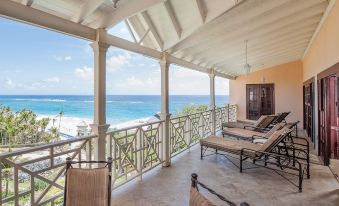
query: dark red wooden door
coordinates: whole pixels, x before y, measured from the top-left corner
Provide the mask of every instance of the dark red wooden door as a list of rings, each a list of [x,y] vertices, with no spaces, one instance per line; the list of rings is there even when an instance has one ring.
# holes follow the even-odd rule
[[[304,100],[304,128],[310,138],[313,143],[314,141],[314,98],[314,83],[310,83],[306,85],[305,84],[303,88]]]
[[[274,114],[274,84],[247,84],[246,87],[246,99],[247,119],[256,120],[262,115],[269,115]]]
[[[337,84],[337,78],[336,76],[332,76],[327,78],[327,82],[328,88],[327,92],[328,108],[328,121],[329,125],[328,132],[328,142],[329,140],[328,148],[330,152],[330,158],[338,158],[338,108],[337,101],[338,97],[337,92],[338,85]]]
[[[330,165],[330,158],[338,158],[339,151],[338,148],[338,113],[338,82],[336,76],[329,76],[322,79],[318,80],[318,114],[319,119],[318,123],[319,129],[318,133],[319,137],[319,154],[322,158],[325,165]]]
[[[325,139],[327,135],[326,134],[326,129],[325,110],[325,102],[326,98],[325,91],[325,79],[321,79],[319,80],[318,81],[318,134],[319,142],[318,146],[319,146],[318,150],[319,152],[319,156],[321,156],[323,160],[325,165],[328,165],[329,161],[329,158],[327,154],[326,153],[326,145],[325,147],[326,142]]]

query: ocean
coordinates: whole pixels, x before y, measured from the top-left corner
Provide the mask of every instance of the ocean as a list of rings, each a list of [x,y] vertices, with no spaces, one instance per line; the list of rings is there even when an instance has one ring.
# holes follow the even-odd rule
[[[63,111],[65,117],[71,117],[91,119],[93,118],[93,96],[65,95],[0,95],[0,105],[9,106],[14,112],[23,109],[28,109],[34,111],[37,115],[52,116],[57,116],[60,111]],[[161,100],[159,95],[108,95],[106,99],[107,105],[107,123],[112,124],[116,124],[133,120],[149,117],[160,111]],[[170,95],[170,112],[173,114],[180,110],[186,105],[195,105],[204,104],[209,105],[209,95]],[[228,96],[216,96],[216,106],[225,106],[228,102]]]

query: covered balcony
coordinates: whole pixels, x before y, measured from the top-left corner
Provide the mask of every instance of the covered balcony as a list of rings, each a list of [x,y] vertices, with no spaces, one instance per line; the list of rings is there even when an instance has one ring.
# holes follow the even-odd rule
[[[339,157],[338,92],[337,74],[339,70],[339,30],[337,24],[339,17],[339,3],[335,0],[146,0],[69,0],[0,0],[0,16],[87,40],[93,49],[94,69],[94,112],[91,136],[81,137],[49,144],[20,149],[0,154],[1,205],[63,205],[66,158],[82,161],[103,160],[112,157],[112,205],[189,205],[191,178],[191,173],[197,173],[199,181],[236,204],[246,201],[249,205],[339,205],[339,184],[337,179],[339,172],[334,165]],[[201,160],[199,141],[215,134],[221,139],[230,139],[222,136],[223,124],[245,119],[256,120],[262,115],[271,115],[289,111],[286,122],[300,122],[293,131],[295,136],[307,138],[310,148],[310,173],[299,170],[299,179],[281,174],[279,168],[272,170],[253,166],[254,161],[245,160],[244,171],[240,173],[236,159],[227,156],[211,155]],[[106,120],[106,55],[109,47],[114,47],[137,53],[159,61],[161,80],[161,107],[160,120],[117,130],[110,130]],[[178,117],[171,116],[169,109],[169,81],[170,65],[176,65],[204,73],[209,77],[210,107],[207,111]],[[230,102],[222,107],[215,107],[215,77],[230,79]],[[112,35],[108,31],[122,21],[126,24],[133,41]],[[201,193],[217,205],[225,205],[219,198],[201,189]],[[78,167],[91,168],[90,163]],[[302,193],[300,188],[302,179]]]

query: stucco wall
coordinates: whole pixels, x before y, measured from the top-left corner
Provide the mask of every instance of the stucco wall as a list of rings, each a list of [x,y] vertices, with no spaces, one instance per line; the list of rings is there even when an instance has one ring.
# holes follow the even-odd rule
[[[230,80],[230,104],[238,104],[238,119],[246,119],[246,84],[258,84],[263,83],[263,78],[265,79],[265,83],[274,83],[275,87],[275,111],[276,113],[288,111],[292,111],[287,120],[290,121],[296,121],[298,120],[302,122],[302,117],[303,113],[302,108],[303,95],[302,86],[302,74],[303,70],[301,61],[296,61],[251,73],[248,75],[239,76],[236,80]]]
[[[322,26],[302,61],[303,63],[303,81],[307,80],[324,70],[339,62],[339,1],[337,0],[335,4]]]
[[[339,4],[338,0],[337,0],[334,6],[328,15],[326,19],[322,25],[317,35],[311,45],[302,61],[303,65],[303,80],[305,81],[315,76],[315,81],[317,81],[317,74],[325,70],[338,62],[339,62]],[[318,114],[317,110],[318,106],[318,102],[316,98],[315,101],[314,111],[315,119],[315,132],[314,130],[315,138],[315,147],[318,151]],[[317,97],[317,84],[315,84],[315,97]]]

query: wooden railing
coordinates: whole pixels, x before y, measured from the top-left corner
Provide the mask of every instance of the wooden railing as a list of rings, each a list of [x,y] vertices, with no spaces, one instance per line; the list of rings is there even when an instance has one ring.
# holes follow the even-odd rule
[[[113,161],[112,169],[113,173],[112,179],[113,189],[139,176],[142,178],[142,174],[158,165],[162,163],[162,134],[164,120],[126,128],[121,129],[108,133],[107,138],[107,148],[108,156],[112,157]]]
[[[62,203],[64,187],[64,181],[65,161],[67,157],[69,157],[74,160],[92,160],[93,158],[92,145],[96,138],[96,135],[72,140],[61,141],[59,142],[20,150],[2,154],[0,156],[0,169],[1,187],[0,192],[1,194],[0,205],[58,205]]]
[[[213,134],[213,110],[210,110],[199,113],[197,113],[184,116],[176,117],[170,119],[170,140],[171,156],[174,156],[190,148],[194,145],[199,142],[200,139]],[[221,132],[222,123],[227,122],[232,122],[236,121],[236,105],[228,105],[224,107],[219,107],[215,109],[215,123],[216,132]]]
[[[1,185],[0,192],[1,194],[0,205],[62,205],[63,198],[64,184],[65,161],[68,156],[75,160],[94,160],[94,145],[98,138],[97,136],[90,136],[50,144],[23,149],[6,153],[0,154],[0,181]],[[153,168],[161,164],[164,160],[162,151],[165,125],[164,121],[158,121],[112,131],[107,133],[106,140],[106,157],[113,157],[112,174],[112,188],[116,188],[124,184],[137,177],[142,178],[143,174]],[[169,140],[171,157],[191,148],[193,145],[198,143],[200,139],[212,134],[214,127],[220,132],[222,123],[236,120],[236,106],[228,105],[226,107],[216,108],[215,113],[211,110],[179,117],[174,117],[169,120]],[[82,167],[92,167],[89,165],[82,165]],[[215,115],[215,121],[213,125],[213,115]]]

